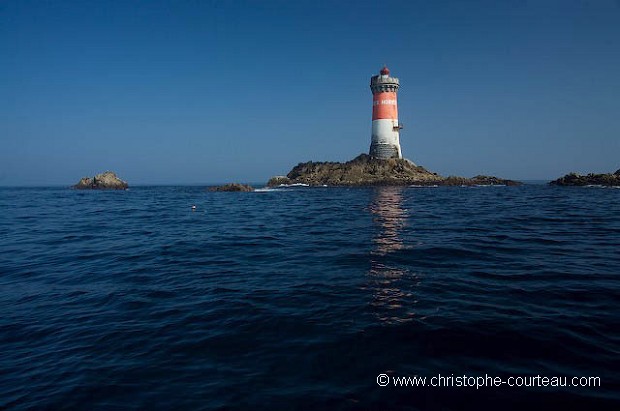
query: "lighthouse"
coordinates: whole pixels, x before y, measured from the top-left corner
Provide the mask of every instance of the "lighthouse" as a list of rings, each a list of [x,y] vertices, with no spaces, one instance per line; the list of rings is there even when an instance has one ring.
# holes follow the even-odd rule
[[[370,86],[373,96],[372,127],[371,145],[369,154],[374,157],[381,159],[398,158],[402,158],[402,155],[399,138],[399,133],[402,128],[398,121],[397,96],[397,92],[399,88],[399,79],[390,76],[390,71],[385,65],[381,70],[379,75],[372,76]]]

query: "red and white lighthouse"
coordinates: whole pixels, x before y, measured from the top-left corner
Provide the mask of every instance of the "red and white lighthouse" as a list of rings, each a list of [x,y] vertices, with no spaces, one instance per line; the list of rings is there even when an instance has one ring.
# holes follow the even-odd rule
[[[382,159],[395,158],[402,158],[402,155],[399,138],[399,133],[402,128],[398,121],[397,94],[399,87],[399,79],[391,76],[388,68],[385,65],[381,70],[379,75],[372,76],[370,86],[373,96],[372,129],[371,145],[369,154],[374,157]]]

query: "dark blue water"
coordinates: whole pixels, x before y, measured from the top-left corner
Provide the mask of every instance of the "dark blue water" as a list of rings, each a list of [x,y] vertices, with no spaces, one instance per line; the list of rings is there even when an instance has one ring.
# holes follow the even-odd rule
[[[353,409],[414,410],[549,409],[620,410],[620,189],[529,187],[449,188],[303,189],[247,193],[210,193],[199,187],[137,187],[125,192],[88,192],[57,188],[0,188],[0,408],[112,410],[117,409],[243,409],[286,410]],[[379,387],[376,376],[383,373],[390,377],[450,375],[489,376],[599,376],[601,387]]]

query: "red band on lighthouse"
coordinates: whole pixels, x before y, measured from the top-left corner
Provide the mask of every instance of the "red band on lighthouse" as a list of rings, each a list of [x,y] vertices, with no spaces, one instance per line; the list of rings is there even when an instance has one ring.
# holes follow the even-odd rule
[[[381,92],[373,95],[373,109],[372,120],[383,119],[398,119],[397,102],[397,92]]]

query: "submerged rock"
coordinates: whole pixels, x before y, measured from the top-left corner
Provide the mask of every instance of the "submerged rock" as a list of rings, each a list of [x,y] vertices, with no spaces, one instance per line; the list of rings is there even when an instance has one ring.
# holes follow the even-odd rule
[[[249,192],[254,191],[254,188],[248,185],[235,183],[230,183],[225,185],[212,187],[209,188],[209,191],[230,192]]]
[[[362,154],[352,160],[344,163],[334,162],[311,162],[301,163],[294,167],[287,175],[274,177],[269,180],[268,186],[272,187],[284,184],[307,184],[311,186],[363,186],[416,185],[426,186],[441,185],[520,185],[521,183],[515,181],[486,176],[477,176],[471,179],[462,177],[444,177],[415,164],[407,159],[379,159],[366,154]]]
[[[575,173],[570,173],[551,182],[548,184],[559,186],[586,186],[590,185],[613,186],[620,186],[620,170],[618,170],[614,173],[600,174],[591,173],[586,175],[582,175]]]
[[[116,190],[124,190],[128,188],[128,183],[124,181],[117,177],[115,173],[110,171],[106,171],[91,178],[87,177],[82,178],[73,188],[78,189],[100,189],[107,190],[105,189]]]

